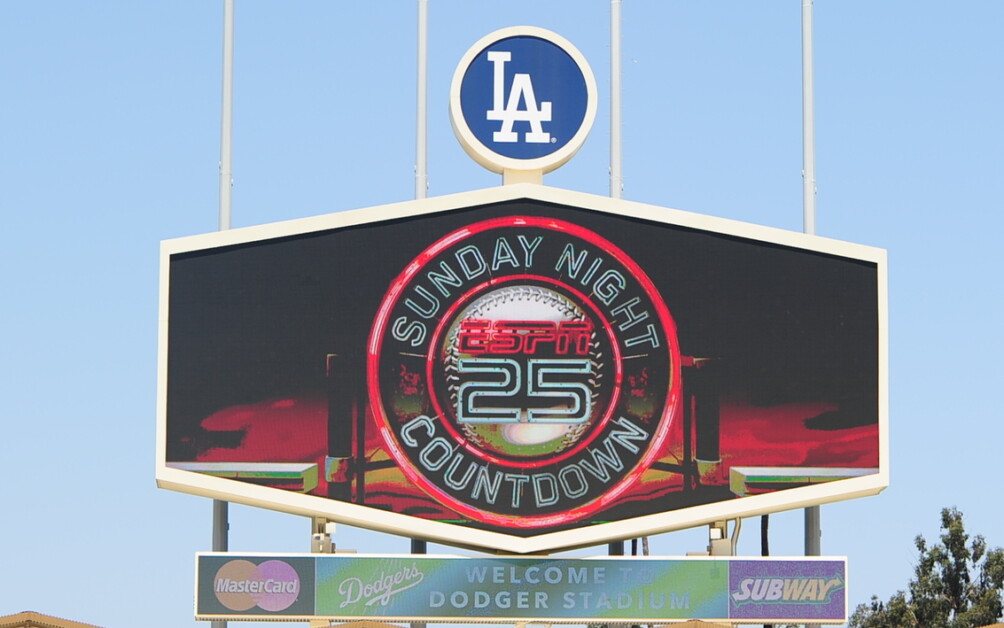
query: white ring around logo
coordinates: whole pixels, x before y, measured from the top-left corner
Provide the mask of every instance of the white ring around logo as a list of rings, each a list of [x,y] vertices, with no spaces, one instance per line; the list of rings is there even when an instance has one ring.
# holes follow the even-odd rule
[[[487,35],[474,44],[462,57],[455,71],[451,85],[449,106],[451,123],[458,140],[466,152],[478,163],[490,171],[501,174],[506,170],[551,172],[568,161],[582,146],[594,122],[597,109],[597,90],[595,78],[587,61],[578,49],[567,40],[554,32],[542,28],[529,26],[516,26],[501,29]],[[559,48],[569,56],[582,74],[586,92],[585,112],[581,124],[570,139],[563,138],[561,147],[543,156],[525,159],[515,158],[498,153],[479,140],[463,112],[461,93],[465,75],[473,62],[482,52],[497,42],[516,37],[529,37],[541,39]]]

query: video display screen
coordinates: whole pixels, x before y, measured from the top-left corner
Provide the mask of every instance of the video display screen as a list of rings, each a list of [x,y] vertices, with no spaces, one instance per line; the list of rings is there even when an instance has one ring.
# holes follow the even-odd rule
[[[171,255],[167,329],[166,466],[377,509],[524,537],[732,500],[879,472],[879,275],[876,263],[528,198]]]

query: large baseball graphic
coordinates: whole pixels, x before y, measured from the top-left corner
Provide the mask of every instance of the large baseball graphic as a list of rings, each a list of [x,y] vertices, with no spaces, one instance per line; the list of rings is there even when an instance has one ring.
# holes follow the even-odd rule
[[[572,448],[598,419],[604,376],[612,363],[610,341],[576,302],[553,287],[523,283],[492,286],[447,322],[448,328],[438,349],[442,358],[433,362],[433,369],[441,363],[449,396],[444,409],[459,422],[467,441],[489,455],[526,459],[540,459]],[[491,371],[495,358],[481,357],[488,354],[505,355],[503,365],[518,365],[511,371],[553,380],[553,390],[542,390],[536,384],[534,396],[522,395],[503,421],[498,410],[484,404],[492,398],[475,397],[483,373]]]
[[[443,236],[406,267],[391,286],[376,317],[369,341],[368,385],[371,404],[385,444],[407,477],[432,497],[472,521],[495,526],[556,527],[595,515],[626,491],[661,453],[669,423],[678,409],[680,393],[679,352],[674,325],[664,301],[640,267],[613,243],[578,225],[548,218],[512,216],[477,223]]]

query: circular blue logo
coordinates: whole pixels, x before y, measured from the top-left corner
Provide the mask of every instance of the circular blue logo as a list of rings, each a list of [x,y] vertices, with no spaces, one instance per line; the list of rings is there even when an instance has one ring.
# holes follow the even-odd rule
[[[454,77],[454,92],[451,96],[451,112],[455,130],[466,150],[483,165],[497,172],[508,169],[549,171],[559,166],[574,154],[584,140],[595,116],[596,88],[591,71],[579,52],[564,40],[550,32],[528,27],[517,27],[500,31],[480,41],[469,51]]]

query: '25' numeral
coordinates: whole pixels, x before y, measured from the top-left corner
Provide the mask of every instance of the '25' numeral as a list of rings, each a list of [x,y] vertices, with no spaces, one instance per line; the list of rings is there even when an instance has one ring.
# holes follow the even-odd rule
[[[517,423],[525,409],[529,423],[559,423],[578,424],[587,421],[592,411],[592,399],[586,380],[592,372],[590,359],[528,359],[525,363],[526,369],[525,378],[522,363],[510,358],[463,358],[458,361],[459,372],[463,375],[483,375],[476,379],[467,378],[459,387],[457,406],[458,421],[462,423]],[[576,381],[568,381],[568,375],[580,375]],[[515,403],[524,399],[526,404]],[[558,380],[553,376],[566,376]]]

